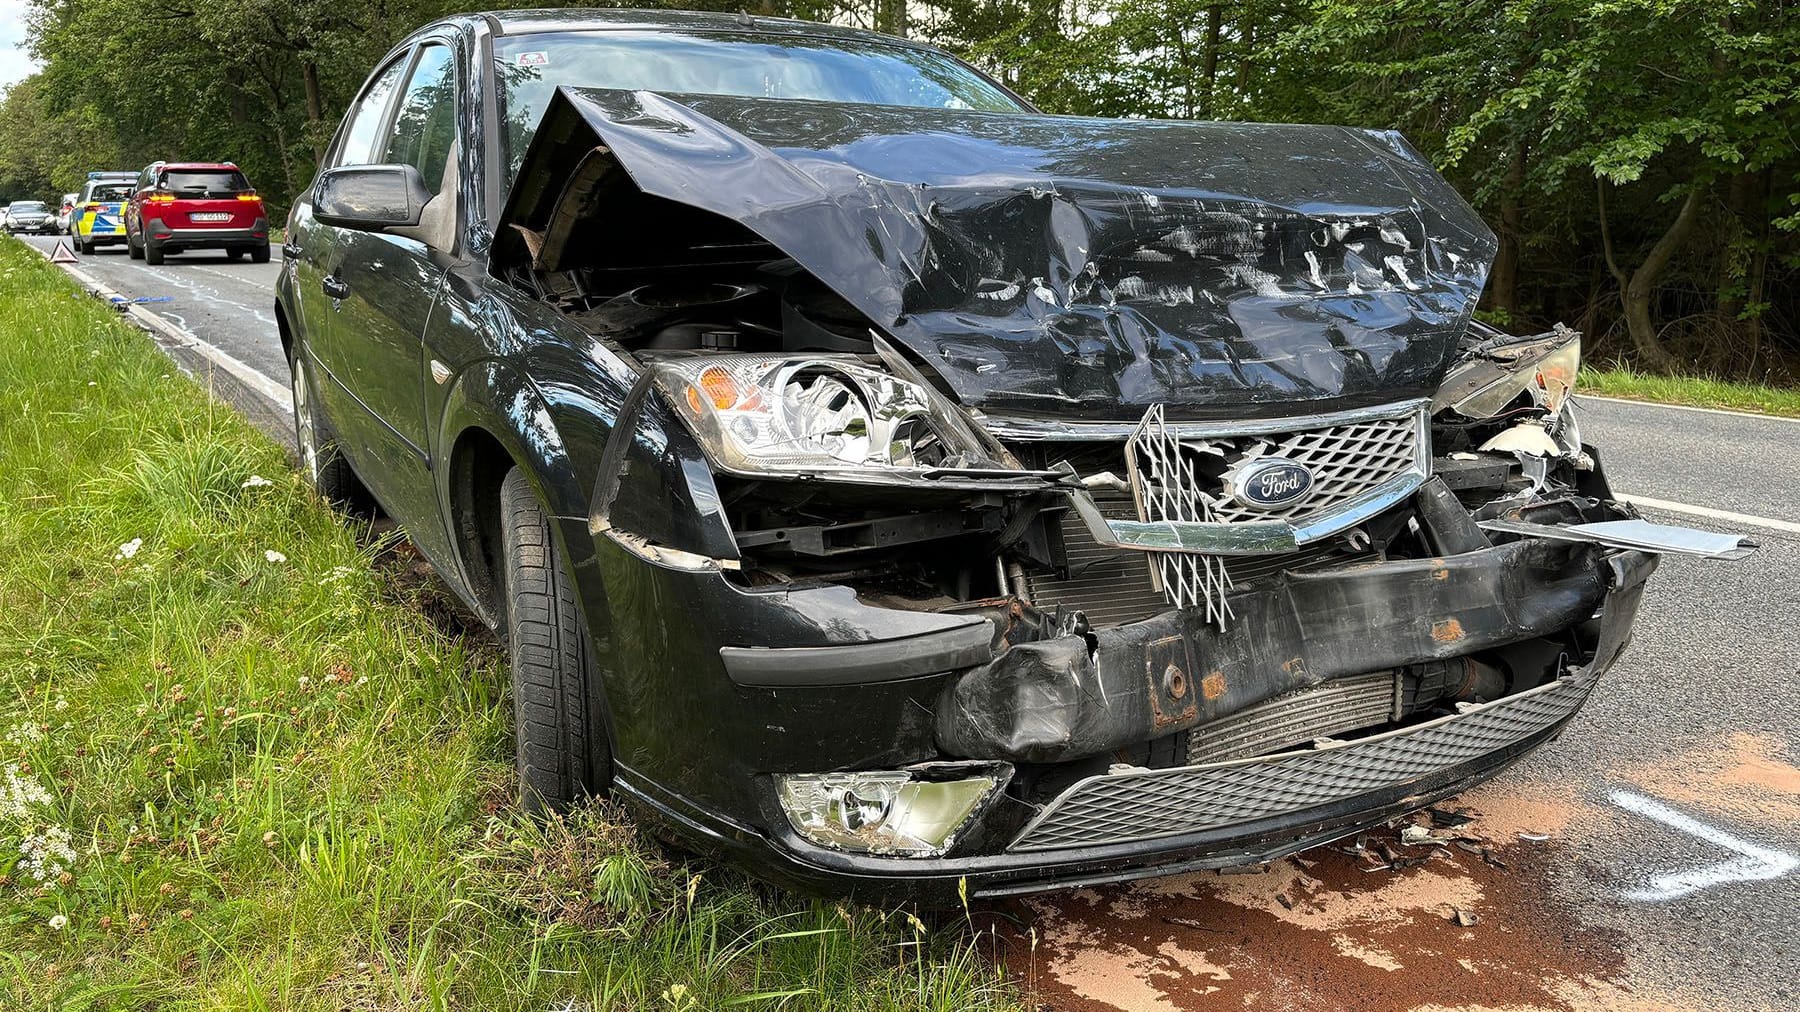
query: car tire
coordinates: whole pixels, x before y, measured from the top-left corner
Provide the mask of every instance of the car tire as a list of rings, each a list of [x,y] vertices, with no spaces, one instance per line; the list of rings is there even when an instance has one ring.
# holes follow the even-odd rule
[[[375,501],[338,447],[335,434],[316,402],[314,385],[310,380],[310,367],[297,344],[290,362],[290,391],[293,399],[296,443],[302,469],[318,495],[340,511],[354,515],[373,515]]]
[[[506,603],[506,641],[513,695],[516,766],[521,807],[535,815],[562,809],[586,796],[603,791],[610,779],[611,755],[604,733],[590,717],[594,670],[589,642],[568,571],[562,562],[547,518],[522,471],[515,467],[502,482],[500,510]]]
[[[128,252],[130,259],[137,260],[145,259],[145,253],[143,248],[140,244],[132,241],[128,234],[127,240]]]
[[[76,237],[74,244],[77,253],[83,255],[90,255],[94,252],[93,245]]]
[[[251,248],[250,253],[251,262],[257,264],[265,264],[270,262],[271,258],[271,250],[269,244],[265,243],[259,246]]]
[[[165,254],[163,249],[159,246],[146,241],[143,246],[145,263],[152,266],[161,265],[165,262]]]

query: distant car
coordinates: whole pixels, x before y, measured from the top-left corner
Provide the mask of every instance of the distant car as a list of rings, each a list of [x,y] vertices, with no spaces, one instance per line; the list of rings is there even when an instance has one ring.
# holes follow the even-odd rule
[[[26,233],[39,234],[52,234],[56,231],[53,213],[46,203],[41,201],[17,201],[8,206],[4,220],[4,228],[10,234]]]
[[[125,171],[96,171],[90,173],[75,202],[69,231],[79,252],[91,255],[98,246],[124,243],[126,238],[123,216],[124,204],[130,195],[137,174]]]
[[[198,249],[221,249],[233,260],[247,253],[256,264],[270,261],[269,230],[264,204],[234,163],[153,163],[141,171],[126,207],[125,217],[130,255],[154,265],[161,264],[166,254]]]
[[[78,196],[77,192],[62,195],[55,218],[58,234],[68,234],[72,224],[74,213],[74,209]]]

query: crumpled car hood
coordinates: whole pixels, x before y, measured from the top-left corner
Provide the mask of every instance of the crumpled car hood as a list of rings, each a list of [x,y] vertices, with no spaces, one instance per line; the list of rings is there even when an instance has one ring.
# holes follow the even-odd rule
[[[540,235],[550,226],[573,154],[604,146],[640,190],[734,219],[793,258],[937,372],[961,403],[995,413],[1125,421],[1162,402],[1171,418],[1292,413],[1429,395],[1443,378],[1483,287],[1496,242],[1474,210],[1396,133],[1323,126],[1120,120],[564,88],[548,108],[498,227],[493,261],[498,268],[528,264],[542,252],[513,225]],[[578,265],[576,249],[536,265],[550,271]]]

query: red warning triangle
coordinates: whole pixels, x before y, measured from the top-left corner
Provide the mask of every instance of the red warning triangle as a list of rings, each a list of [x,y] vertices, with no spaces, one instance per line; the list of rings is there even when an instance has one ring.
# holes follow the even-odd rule
[[[48,261],[53,264],[70,264],[80,262],[75,254],[64,242],[59,241]]]

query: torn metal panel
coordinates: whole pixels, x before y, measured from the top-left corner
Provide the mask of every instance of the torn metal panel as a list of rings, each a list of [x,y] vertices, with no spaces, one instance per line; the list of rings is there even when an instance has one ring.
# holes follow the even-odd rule
[[[1152,404],[1164,404],[1172,417],[1267,414],[1432,394],[1451,363],[1494,254],[1494,236],[1464,200],[1397,134],[1335,127],[1119,120],[564,88],[550,104],[509,203],[504,223],[555,236],[557,209],[582,206],[560,184],[595,145],[604,145],[643,193],[703,209],[745,226],[816,276],[938,373],[967,407],[1088,419],[1136,419]],[[579,270],[585,257],[635,241],[597,214],[539,252],[544,271]],[[501,227],[493,260],[502,271],[531,262],[515,229]]]
[[[1733,561],[1748,557],[1758,545],[1738,535],[1718,533],[1633,519],[1562,525],[1544,524],[1512,519],[1493,519],[1479,522],[1481,528],[1495,532],[1632,549],[1658,554],[1678,554]]]
[[[1338,677],[1444,660],[1564,630],[1590,617],[1607,589],[1607,570],[1595,549],[1531,539],[1441,559],[1398,560],[1341,570],[1295,573],[1233,593],[1228,600],[1239,621],[1221,631],[1196,612],[1173,610],[1143,621],[1083,635],[1065,635],[1015,644],[947,686],[937,710],[937,742],[949,755],[1044,762],[1099,754],[1221,717],[1282,694]],[[1183,675],[1179,687],[1168,673],[1172,666]]]

